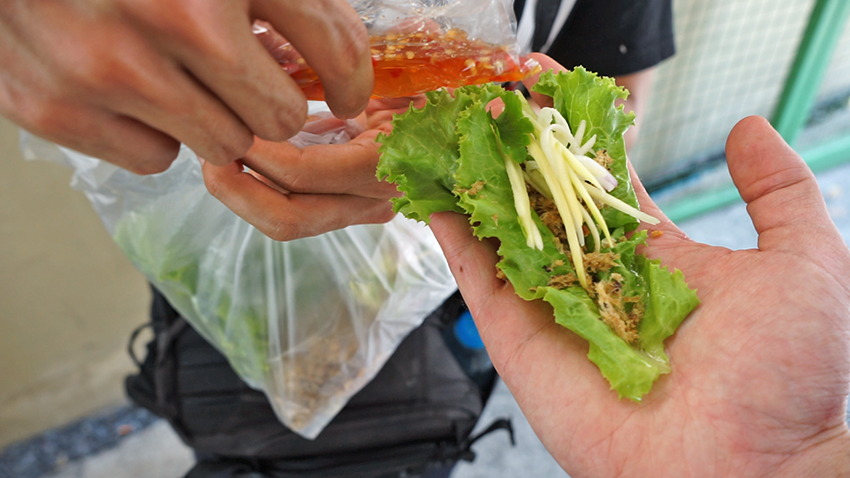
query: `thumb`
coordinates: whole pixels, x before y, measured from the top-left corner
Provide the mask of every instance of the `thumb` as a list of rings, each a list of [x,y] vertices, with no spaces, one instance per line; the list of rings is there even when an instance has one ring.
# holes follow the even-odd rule
[[[732,130],[727,140],[726,151],[729,170],[736,186],[747,205],[747,209],[759,237],[759,249],[813,253],[821,249],[821,244],[829,245],[843,242],[831,221],[814,175],[802,159],[782,138],[764,118],[753,116],[741,120]]]

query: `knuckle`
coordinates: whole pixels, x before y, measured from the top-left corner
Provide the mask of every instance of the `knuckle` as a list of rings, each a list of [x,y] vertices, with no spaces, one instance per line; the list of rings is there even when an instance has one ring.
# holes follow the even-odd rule
[[[75,86],[79,89],[95,91],[101,89],[104,83],[108,83],[111,75],[108,56],[104,55],[96,55],[90,45],[82,43],[70,47],[63,59],[63,63],[61,67],[63,71],[65,79],[69,84]]]
[[[111,54],[104,55],[93,52],[83,52],[75,56],[74,63],[65,68],[65,75],[67,82],[80,92],[91,97],[101,97],[118,91],[132,88],[138,84],[139,74],[126,60]]]
[[[220,36],[217,32],[219,23],[213,20],[218,16],[210,10],[209,0],[184,0],[175,2],[174,0],[115,0],[125,13],[137,20],[147,27],[179,47],[188,48],[197,52],[204,52],[216,38]]]
[[[255,133],[262,138],[271,141],[281,142],[291,138],[300,132],[307,119],[308,109],[305,101],[290,102],[279,102],[280,106],[276,108],[272,120],[267,123],[263,123],[257,127]]]
[[[199,42],[198,47],[202,52],[222,70],[232,77],[241,78],[247,77],[249,73],[249,67],[244,60],[243,55],[234,45],[211,38],[207,41]]]
[[[296,171],[285,172],[281,181],[284,188],[290,191],[298,193],[304,193],[312,191],[314,186],[312,178],[309,175]]]
[[[272,239],[279,242],[285,242],[305,237],[305,231],[300,222],[297,218],[287,217],[275,221],[266,227],[261,229],[262,232]]]
[[[343,37],[341,42],[343,49],[338,57],[337,61],[333,62],[334,74],[347,78],[359,72],[364,67],[363,63],[371,58],[364,52],[368,52],[370,47],[368,33],[362,21],[355,15],[347,15],[339,20],[341,23],[336,25],[339,32]]]
[[[226,163],[239,159],[244,158],[253,145],[254,141],[254,136],[247,132],[237,134],[233,140],[223,143],[221,147],[222,157]]]
[[[185,4],[190,2],[173,2],[166,0],[118,0],[113,3],[126,13],[142,20],[148,20],[152,23],[163,24],[169,19],[178,17]]]
[[[73,107],[59,99],[53,98],[41,98],[37,95],[22,94],[15,97],[11,103],[11,109],[15,112],[8,117],[25,129],[36,135],[51,139],[55,141],[67,140],[78,136],[81,130],[80,113]]]
[[[17,97],[12,102],[12,108],[23,127],[37,134],[53,134],[62,131],[62,126],[61,113],[52,107],[52,101],[40,101],[33,98],[29,98]]]

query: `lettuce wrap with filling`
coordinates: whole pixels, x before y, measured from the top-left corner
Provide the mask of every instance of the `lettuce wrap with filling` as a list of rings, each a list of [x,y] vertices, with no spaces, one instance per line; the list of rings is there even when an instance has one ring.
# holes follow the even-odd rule
[[[532,90],[552,97],[555,107],[536,109],[521,95],[494,84],[428,92],[426,105],[394,117],[392,133],[379,137],[381,156],[376,176],[395,183],[404,196],[394,199],[394,209],[407,217],[428,223],[431,213],[454,210],[468,215],[476,237],[495,238],[500,242],[497,274],[509,281],[523,300],[544,300],[554,307],[554,320],[589,342],[588,356],[619,395],[639,402],[659,376],[672,370],[663,344],[699,302],[680,271],[671,271],[635,252],[648,236],[646,230],[637,230],[639,222],[657,223],[657,219],[640,211],[629,176],[623,134],[635,119],[615,103],[628,94],[613,81],[577,67],[574,71],[544,73]],[[505,108],[495,116],[490,107],[500,100]]]

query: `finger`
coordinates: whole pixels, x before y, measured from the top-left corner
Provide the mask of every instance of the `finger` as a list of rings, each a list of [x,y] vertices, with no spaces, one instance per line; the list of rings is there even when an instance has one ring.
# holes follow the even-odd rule
[[[496,277],[496,263],[498,259],[495,248],[488,242],[479,240],[473,236],[466,216],[451,212],[444,212],[431,215],[431,227],[445,254],[459,288],[469,308],[493,363],[523,408],[529,412],[536,409],[551,410],[555,405],[547,402],[554,400],[560,402],[556,408],[563,408],[567,402],[581,409],[586,400],[595,406],[617,400],[609,393],[609,384],[601,378],[595,366],[584,357],[587,353],[587,342],[555,322],[551,306],[541,300],[525,301],[518,297],[510,284]]]
[[[425,95],[415,95],[413,96],[390,98],[378,98],[370,100],[367,106],[366,113],[370,115],[388,111],[395,113],[402,113],[406,111],[412,106],[420,109],[424,105],[427,99]]]
[[[160,50],[173,57],[247,126],[253,134],[265,139],[282,141],[296,134],[304,123],[307,113],[307,104],[303,94],[291,77],[281,68],[254,33],[249,19],[250,13],[247,1],[214,2],[129,1],[123,2],[123,8]]]
[[[532,90],[533,85],[537,83],[541,74],[550,70],[556,73],[569,70],[545,54],[537,53],[533,53],[528,55],[540,64],[541,68],[540,72],[530,76],[522,81],[526,88],[531,94],[532,99],[541,107],[553,107],[553,101],[551,97],[534,92]]]
[[[802,159],[763,118],[753,116],[743,119],[734,127],[727,140],[726,149],[728,166],[734,182],[747,205],[748,212],[759,235],[759,248],[763,250],[784,250],[815,253],[821,249],[820,244],[843,242],[831,221],[814,175]]]
[[[432,214],[430,225],[444,253],[461,292],[470,309],[494,363],[507,360],[515,351],[517,344],[523,343],[538,333],[542,328],[554,323],[551,307],[541,301],[527,302],[518,297],[510,283],[498,278],[496,265],[499,259],[494,245],[487,241],[481,241],[472,234],[467,216],[452,212]]]
[[[225,107],[218,102],[138,33],[123,22],[91,20],[67,22],[67,18],[79,17],[79,12],[64,2],[54,2],[41,12],[40,25],[61,25],[65,34],[61,35],[50,29],[41,32],[31,50],[16,48],[17,65],[38,65],[26,74],[31,81],[24,85],[23,98],[48,91],[47,98],[69,98],[78,105],[91,104],[118,115],[133,118],[180,141],[184,142],[216,162],[235,160],[249,148],[253,137],[244,125]],[[68,43],[70,37],[82,39]]]
[[[284,36],[291,41],[320,79],[325,92],[325,99],[334,115],[343,118],[354,118],[365,109],[374,88],[374,79],[367,30],[359,16],[346,0],[291,1],[281,0],[258,0],[252,6],[252,14],[269,22]]]
[[[120,114],[134,118],[177,139],[214,164],[226,164],[243,156],[253,143],[253,134],[230,109],[177,67],[151,58],[147,69],[141,54],[134,57],[136,71],[111,84],[120,86],[109,94],[102,94],[98,103]]]
[[[346,194],[386,200],[399,194],[393,184],[380,181],[375,177],[378,158],[378,145],[375,141],[376,132],[372,131],[363,134],[348,143],[328,145],[315,145],[300,149],[287,142],[276,143],[259,140],[243,159],[246,165],[286,190],[301,193]]]
[[[490,326],[488,315],[476,313],[487,307],[487,300],[492,300],[501,290],[511,286],[497,277],[496,264],[499,260],[494,245],[488,242],[481,241],[472,234],[468,216],[451,212],[431,214],[430,226],[440,244],[463,296],[472,299],[469,305],[475,307],[471,311],[474,317],[480,317],[482,331]]]
[[[63,84],[61,93],[81,101],[87,101],[118,114],[134,118],[188,145],[211,161],[221,163],[235,160],[246,152],[253,140],[253,135],[233,113],[181,69],[173,60],[166,57],[134,30],[128,29],[124,23],[105,22],[88,26],[91,31],[78,33],[83,37],[88,33],[101,41],[80,41],[64,46],[55,66]],[[101,42],[109,42],[110,48],[104,49]],[[60,41],[54,38],[51,44],[55,45]],[[50,15],[59,15],[66,12],[59,11]]]
[[[305,61],[299,52],[295,50],[290,42],[278,32],[273,27],[270,23],[260,20],[255,20],[252,28],[256,38],[258,39],[263,47],[284,70],[287,74],[291,75],[295,72],[303,69],[301,63]],[[316,99],[324,97],[324,92],[321,85],[308,79],[307,81],[296,81],[304,96],[309,99]]]
[[[367,129],[376,129],[388,134],[392,129],[392,121],[396,115],[406,113],[410,108],[421,109],[427,101],[426,95],[415,95],[417,96],[395,98],[391,99],[372,99],[367,107],[366,112],[367,119],[366,126]]]
[[[637,252],[651,259],[660,259],[663,265],[685,271],[699,270],[704,264],[698,260],[694,254],[694,247],[699,247],[680,229],[672,222],[654,202],[646,191],[632,165],[628,161],[629,174],[637,197],[640,210],[658,219],[659,223],[654,225],[642,222],[637,229],[647,231],[646,243],[638,246]]]
[[[260,20],[255,20],[252,26],[252,31],[263,47],[272,57],[278,64],[295,63],[300,56],[293,48],[286,48],[289,43],[289,41],[273,28],[273,26],[267,22]]]
[[[50,102],[31,98],[23,103],[18,103],[15,113],[10,118],[35,135],[85,154],[111,163],[135,173],[144,175],[158,173],[166,170],[178,155],[180,143],[169,136],[131,118],[118,115],[87,105],[64,103],[56,101]]]
[[[202,13],[207,21],[197,23],[193,28],[177,25],[167,28],[175,39],[162,46],[172,50],[193,75],[227,105],[248,127],[255,135],[267,140],[282,141],[295,135],[302,128],[307,116],[307,105],[305,96],[296,83],[281,67],[254,32],[248,21],[249,12],[244,2],[220,2],[215,5],[221,8]],[[158,23],[156,27],[161,31],[166,28]],[[202,12],[189,12],[198,15]]]
[[[314,236],[356,224],[385,223],[395,217],[389,201],[346,195],[324,194],[284,194],[268,186],[250,174],[243,172],[241,161],[223,166],[216,166],[204,161],[202,168],[205,183],[209,192],[238,215],[274,240],[285,241]]]
[[[252,29],[256,37],[264,48],[289,76],[303,70],[306,63],[302,56],[285,37],[278,32],[267,21],[255,20]],[[305,97],[309,99],[319,99],[324,98],[324,92],[321,84],[313,80],[312,76],[305,76],[296,80],[296,83]]]

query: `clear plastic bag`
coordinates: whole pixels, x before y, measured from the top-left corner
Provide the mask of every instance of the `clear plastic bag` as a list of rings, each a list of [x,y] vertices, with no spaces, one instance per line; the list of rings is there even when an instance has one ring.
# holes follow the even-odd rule
[[[369,31],[373,66],[375,73],[374,97],[395,97],[408,96],[447,87],[455,87],[492,82],[508,82],[519,81],[538,70],[539,66],[534,60],[521,59],[516,37],[516,21],[513,13],[512,0],[348,0],[361,16]],[[263,22],[257,22],[253,29],[276,59],[301,87],[309,99],[323,100],[323,92],[318,77],[293,46]]]
[[[242,220],[207,192],[196,156],[184,146],[177,160],[165,173],[141,177],[109,164],[23,133],[22,146],[26,157],[57,161],[76,170],[71,185],[85,193],[120,248],[196,330],[223,353],[240,376],[253,387],[265,392],[281,422],[304,437],[315,438],[348,400],[375,376],[403,338],[457,289],[441,251],[429,229],[399,216],[388,224],[353,226],[319,236],[286,242],[273,241]],[[322,123],[312,123],[291,142],[301,145],[348,141],[353,124],[325,117]]]

